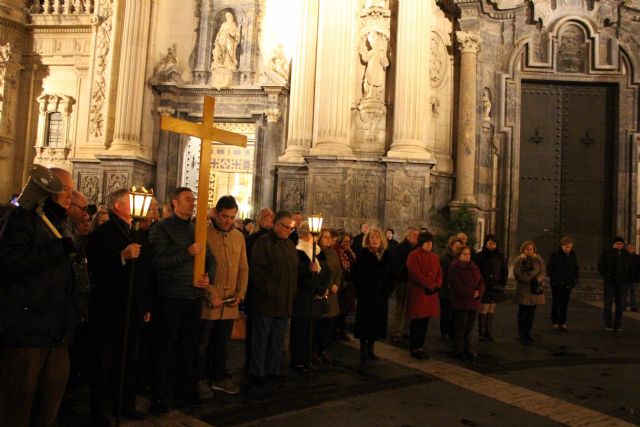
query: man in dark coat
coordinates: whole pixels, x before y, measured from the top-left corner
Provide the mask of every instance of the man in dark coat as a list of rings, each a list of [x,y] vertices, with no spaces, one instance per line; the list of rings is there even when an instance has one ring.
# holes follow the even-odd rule
[[[604,279],[604,302],[603,319],[605,329],[621,332],[622,319],[625,303],[625,292],[630,276],[630,264],[631,258],[629,253],[625,249],[624,239],[620,237],[615,237],[612,242],[612,247],[604,251],[600,258],[598,265],[598,270]],[[612,323],[612,306],[615,301],[615,315]]]
[[[359,231],[360,233],[353,238],[352,243],[352,251],[356,254],[356,258],[358,254],[363,248],[363,240],[365,235],[369,230],[369,225],[366,223],[361,223],[359,227]]]
[[[107,403],[115,397],[112,393],[118,384],[121,365],[123,336],[126,318],[126,309],[130,303],[129,311],[127,349],[122,411],[129,418],[141,418],[142,414],[135,410],[135,398],[137,382],[135,374],[138,360],[140,339],[144,322],[150,321],[150,291],[151,257],[149,245],[143,234],[131,230],[133,219],[130,211],[129,192],[125,189],[119,189],[108,195],[107,202],[109,213],[109,220],[97,228],[91,236],[89,256],[90,267],[95,286],[91,304],[90,330],[93,342],[91,355],[92,365],[91,388],[91,406],[94,425],[110,425]],[[129,303],[129,291],[133,297]],[[135,275],[131,283],[131,272]]]
[[[279,211],[274,218],[274,225],[270,232],[259,239],[255,244],[251,255],[250,274],[253,284],[251,308],[252,318],[252,350],[250,364],[250,373],[253,381],[258,384],[264,383],[269,377],[276,378],[280,376],[280,364],[284,347],[284,338],[292,311],[293,301],[297,286],[298,264],[298,255],[294,244],[288,237],[293,228],[292,215],[286,211]]]
[[[0,426],[53,425],[63,396],[69,372],[68,345],[72,338],[76,323],[75,308],[76,290],[71,256],[76,255],[67,220],[67,210],[70,206],[74,184],[70,174],[62,169],[51,170],[62,182],[63,192],[46,197],[42,211],[54,229],[46,225],[34,208],[30,211],[18,206],[12,210],[0,229]]]
[[[401,243],[397,245],[395,249],[388,249],[389,253],[391,254],[395,287],[395,307],[394,320],[391,331],[391,340],[395,343],[399,343],[402,337],[408,335],[408,323],[406,315],[407,299],[407,284],[408,280],[407,259],[410,253],[415,249],[418,238],[418,229],[415,227],[408,227],[405,233],[405,237]]]
[[[562,237],[559,249],[550,255],[547,265],[547,276],[549,277],[552,291],[552,310],[551,317],[553,328],[564,331],[568,330],[566,325],[568,306],[571,292],[578,282],[579,274],[577,255],[573,249],[573,239],[569,237]]]
[[[197,378],[195,374],[196,355],[200,337],[203,302],[218,308],[222,306],[221,298],[204,301],[204,291],[215,276],[216,268],[216,260],[207,248],[195,242],[195,224],[190,221],[196,204],[193,193],[188,187],[177,187],[172,196],[173,215],[155,224],[151,229],[149,238],[152,250],[152,260],[156,276],[156,297],[154,307],[154,342],[155,370],[152,391],[151,411],[156,414],[168,413],[169,409],[167,405],[170,393],[169,372],[171,358],[175,349],[176,357],[176,376],[178,388],[178,397],[187,403],[196,403],[201,401],[196,390]],[[194,282],[193,273],[194,257],[206,250],[206,271],[208,275]]]

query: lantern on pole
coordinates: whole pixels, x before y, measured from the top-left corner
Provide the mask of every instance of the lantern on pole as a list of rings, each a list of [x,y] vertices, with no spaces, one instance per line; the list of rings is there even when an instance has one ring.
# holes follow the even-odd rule
[[[134,185],[129,192],[130,208],[131,214],[134,219],[134,221],[142,219],[146,217],[152,200],[154,196],[153,190],[147,190],[144,186],[137,189]]]

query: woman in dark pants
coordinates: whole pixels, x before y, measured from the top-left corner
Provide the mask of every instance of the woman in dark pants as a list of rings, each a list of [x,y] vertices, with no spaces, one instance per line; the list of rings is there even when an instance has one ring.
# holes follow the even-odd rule
[[[480,304],[480,300],[484,292],[485,286],[479,269],[476,264],[471,261],[471,248],[465,245],[459,247],[456,253],[457,257],[450,265],[448,273],[449,284],[451,289],[452,327],[452,340],[455,357],[465,358],[472,361],[476,359],[477,354],[471,350],[470,336]]]
[[[386,240],[380,229],[372,228],[363,237],[363,249],[357,254],[357,258],[352,268],[352,277],[356,292],[357,304],[355,326],[355,337],[360,339],[360,358],[362,362],[378,359],[374,352],[375,341],[386,337],[387,332],[388,300],[391,293],[394,289],[394,284],[392,273],[391,257],[386,248]]]
[[[455,254],[456,250],[463,244],[456,235],[449,237],[447,247],[440,258],[440,264],[443,277],[442,285],[439,291],[440,319],[440,325],[441,341],[445,341],[450,337],[451,311],[451,291],[449,287],[448,276],[448,270],[451,263],[456,257]]]
[[[523,343],[529,343],[534,341],[531,335],[536,306],[545,304],[545,296],[541,292],[545,274],[544,260],[537,253],[536,247],[534,241],[526,241],[521,245],[520,252],[514,265],[514,275],[517,282],[515,298],[515,302],[519,304],[518,317],[518,331],[520,339]],[[533,293],[531,289],[535,287],[537,283],[541,293]]]
[[[442,282],[442,276],[439,259],[432,251],[433,237],[430,233],[419,233],[417,244],[417,248],[410,253],[407,260],[408,279],[407,300],[407,316],[411,320],[410,329],[410,356],[419,359],[424,359],[428,357],[423,348],[430,318],[439,316],[439,310],[438,291]]]
[[[578,266],[577,256],[573,248],[573,239],[567,236],[562,238],[560,242],[560,248],[549,257],[546,271],[551,283],[552,298],[551,321],[554,329],[564,331],[568,330],[566,323],[567,319],[568,304],[570,299],[571,292],[577,283],[579,271]]]
[[[483,247],[481,251],[477,253],[474,261],[478,266],[482,275],[486,288],[481,300],[480,310],[478,316],[478,321],[479,339],[491,342],[494,341],[492,333],[492,325],[497,303],[503,302],[505,299],[504,289],[508,278],[508,264],[506,258],[498,249],[498,242],[496,236],[492,234],[488,234],[485,238]]]

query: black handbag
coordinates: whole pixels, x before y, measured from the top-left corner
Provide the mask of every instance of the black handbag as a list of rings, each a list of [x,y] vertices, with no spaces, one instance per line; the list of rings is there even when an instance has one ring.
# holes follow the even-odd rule
[[[544,292],[542,284],[537,278],[533,277],[530,281],[530,289],[532,294],[535,295],[542,295]]]

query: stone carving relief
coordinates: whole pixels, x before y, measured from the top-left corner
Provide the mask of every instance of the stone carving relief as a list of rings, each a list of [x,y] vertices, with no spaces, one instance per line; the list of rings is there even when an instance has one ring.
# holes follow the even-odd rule
[[[13,60],[12,45],[8,41],[5,45],[0,45],[0,131],[3,135],[10,136],[13,131],[13,125],[11,117],[12,114],[13,96],[17,88],[18,79],[14,70],[10,69],[9,64]]]
[[[485,87],[483,91],[482,100],[482,120],[486,122],[491,122],[491,111],[492,107],[491,96],[491,92],[489,88]]]
[[[361,63],[364,67],[362,77],[361,89],[362,97],[357,107],[360,121],[359,129],[363,132],[363,144],[359,150],[364,153],[375,153],[384,151],[384,125],[387,110],[384,103],[386,71],[390,64],[389,59],[390,19],[391,14],[386,1],[366,1],[360,15],[359,45],[358,50]]]
[[[154,74],[150,81],[153,84],[168,82],[182,83],[182,71],[176,53],[176,45],[175,43],[170,47],[168,48],[166,53],[154,69]]]
[[[304,205],[304,179],[296,179],[294,180],[288,180],[283,182],[283,184],[281,208],[293,212],[298,211],[302,212]]]
[[[100,180],[98,175],[90,174],[81,174],[79,182],[80,182],[80,190],[85,196],[90,204],[97,204],[100,199]]]
[[[437,88],[441,86],[445,79],[447,69],[447,65],[449,60],[446,47],[440,35],[435,32],[431,33],[430,47],[431,51],[429,73],[429,80],[432,87]]]
[[[378,190],[380,182],[376,177],[366,176],[364,177],[356,177],[355,198],[355,217],[364,218],[369,218],[376,217],[379,212],[379,192]]]
[[[586,60],[585,51],[585,35],[581,28],[576,25],[571,24],[564,27],[560,33],[560,42],[557,57],[557,70],[563,72],[580,73],[585,71]]]
[[[341,194],[343,194],[342,187],[343,186],[342,177],[333,175],[318,175],[314,181],[313,204],[313,208],[316,212],[325,213],[331,212],[334,217],[342,215],[343,205]]]
[[[123,172],[106,172],[105,194],[109,194],[114,191],[123,188],[128,188],[129,177],[129,173]]]
[[[38,124],[35,148],[36,148],[36,160],[45,163],[58,163],[66,161],[71,150],[70,130],[70,118],[75,100],[71,96],[52,94],[43,94],[38,99],[39,109]]]
[[[111,38],[113,11],[113,0],[100,0],[100,9],[102,16],[102,22],[99,26],[96,45],[96,57],[93,86],[91,92],[91,101],[89,115],[89,131],[92,136],[97,138],[103,136],[104,132],[104,112],[107,88],[106,71],[108,63],[108,59],[111,43]]]
[[[241,29],[236,22],[234,15],[230,9],[225,9],[219,13],[224,13],[224,22],[221,24],[214,41],[214,47],[212,53],[212,62],[211,66],[212,78],[212,86],[217,89],[228,87],[231,85],[233,74],[238,68],[238,64],[237,49],[240,42]]]
[[[271,57],[267,63],[263,72],[263,83],[267,84],[286,85],[289,79],[289,71],[290,63],[286,58],[283,45],[279,44],[273,51]]]
[[[393,178],[391,201],[391,210],[397,213],[399,222],[411,222],[419,219],[422,205],[422,194],[423,180],[418,178]]]

